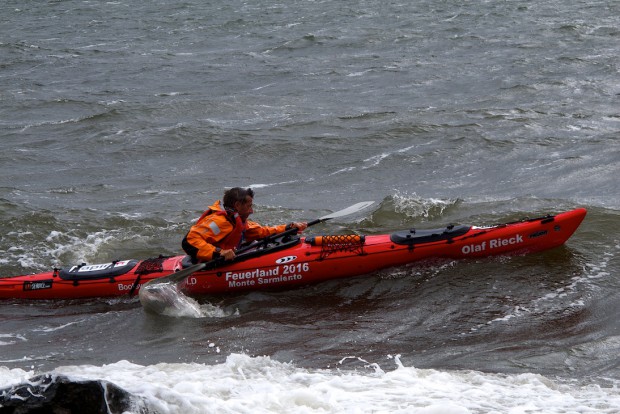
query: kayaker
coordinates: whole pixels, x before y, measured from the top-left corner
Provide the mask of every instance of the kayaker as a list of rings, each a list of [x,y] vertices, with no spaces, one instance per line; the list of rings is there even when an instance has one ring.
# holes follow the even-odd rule
[[[307,228],[307,222],[296,222],[271,227],[261,225],[248,219],[249,215],[253,213],[253,205],[254,191],[250,188],[244,189],[236,186],[224,192],[223,203],[219,200],[207,209],[189,231],[182,241],[182,248],[192,259],[193,263],[203,262],[222,257],[226,260],[233,260],[235,256],[235,250],[243,243],[264,238],[271,235],[283,232],[294,227],[300,232]]]

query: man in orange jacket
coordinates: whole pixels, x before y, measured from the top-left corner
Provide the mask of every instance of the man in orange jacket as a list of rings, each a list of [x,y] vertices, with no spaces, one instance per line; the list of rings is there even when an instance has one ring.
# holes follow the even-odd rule
[[[293,223],[271,227],[267,226],[262,226],[248,219],[249,215],[253,213],[253,201],[254,193],[251,188],[244,189],[237,187],[226,190],[223,199],[223,207],[219,200],[209,207],[191,228],[182,242],[183,249],[192,259],[194,263],[208,261],[222,256],[227,260],[233,260],[235,256],[235,251],[242,243],[249,242],[282,232],[295,226],[300,232],[307,228],[307,222]]]

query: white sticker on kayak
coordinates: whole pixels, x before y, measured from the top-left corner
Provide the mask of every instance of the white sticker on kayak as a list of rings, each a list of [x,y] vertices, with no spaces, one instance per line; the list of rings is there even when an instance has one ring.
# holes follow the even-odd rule
[[[73,272],[77,269],[77,272],[89,272],[98,271],[120,267],[127,265],[129,262],[129,260],[125,260],[123,261],[119,261],[115,263],[98,264],[82,266],[78,268],[78,266],[74,266],[68,271]]]
[[[283,257],[277,260],[276,261],[277,264],[289,263],[289,262],[293,261],[298,257],[296,256],[285,256],[287,257]]]

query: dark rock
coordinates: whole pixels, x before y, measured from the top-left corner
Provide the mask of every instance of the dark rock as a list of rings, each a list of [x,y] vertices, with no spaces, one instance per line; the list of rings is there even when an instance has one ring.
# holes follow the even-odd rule
[[[134,396],[112,383],[105,381],[90,380],[76,381],[61,375],[46,374],[34,377],[24,383],[0,390],[0,414],[69,414],[78,413],[82,414],[117,413],[129,412],[146,414],[150,412],[146,407],[143,400]]]

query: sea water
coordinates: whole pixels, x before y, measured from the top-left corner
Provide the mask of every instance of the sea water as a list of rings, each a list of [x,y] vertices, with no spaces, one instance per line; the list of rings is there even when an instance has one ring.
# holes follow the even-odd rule
[[[313,219],[370,198],[378,203],[368,211],[311,227],[306,234],[380,234],[410,228],[436,228],[451,223],[488,225],[586,207],[586,220],[564,247],[532,256],[424,263],[288,291],[271,291],[199,299],[194,314],[154,315],[143,310],[136,298],[28,302],[9,299],[0,303],[0,386],[7,387],[46,373],[114,382],[155,412],[212,412],[618,413],[618,390],[620,237],[619,130],[620,9],[617,1],[578,0],[535,2],[498,1],[271,1],[99,2],[70,0],[41,2],[6,1],[0,19],[0,227],[0,276],[34,273],[77,264],[181,254],[180,241],[201,212],[231,186],[251,186],[256,190],[254,219],[268,225]]]

